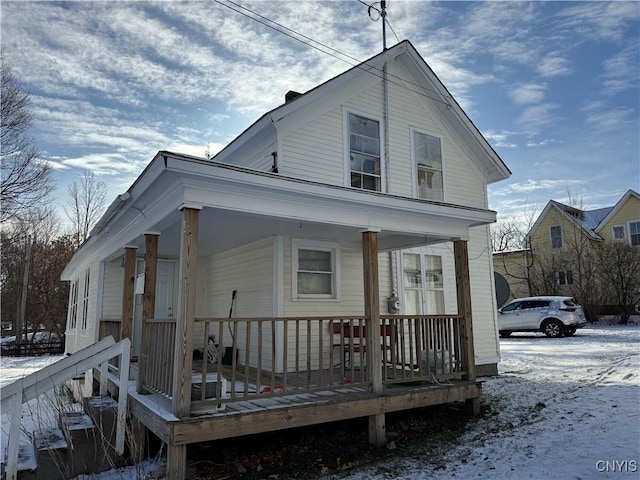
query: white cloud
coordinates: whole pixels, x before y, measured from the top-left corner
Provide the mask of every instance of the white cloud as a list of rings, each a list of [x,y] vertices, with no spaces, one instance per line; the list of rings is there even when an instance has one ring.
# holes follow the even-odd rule
[[[543,127],[548,125],[554,121],[553,111],[557,109],[557,105],[549,103],[542,104],[527,106],[519,116],[517,120],[518,124],[522,126],[526,130],[535,132]]]
[[[637,40],[608,59],[603,64],[604,72],[602,76],[603,85],[606,93],[612,95],[628,89],[638,89],[640,81],[640,68],[639,55],[640,45]]]
[[[636,1],[602,1],[600,2],[567,2],[568,7],[559,13],[560,26],[570,32],[575,36],[581,36],[588,39],[596,40],[601,39],[618,41],[623,38],[626,26],[640,19],[640,10]]]
[[[545,77],[551,77],[567,75],[573,72],[572,68],[568,59],[558,52],[552,52],[545,57],[541,59],[536,67],[536,71]]]
[[[516,105],[525,105],[539,103],[543,100],[545,96],[546,84],[542,84],[530,82],[518,85],[509,93],[509,96]]]
[[[497,132],[490,130],[483,132],[483,136],[495,147],[506,148],[515,148],[519,145],[507,140],[514,135],[513,132],[509,132],[505,131]]]

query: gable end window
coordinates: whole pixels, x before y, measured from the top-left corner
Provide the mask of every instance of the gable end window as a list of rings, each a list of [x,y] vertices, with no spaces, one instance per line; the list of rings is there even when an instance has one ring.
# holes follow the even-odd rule
[[[417,194],[420,199],[443,201],[443,173],[441,143],[440,138],[415,131],[413,133],[413,142],[414,154],[417,171],[416,170]]]
[[[336,299],[340,297],[339,248],[338,244],[331,242],[325,242],[294,239],[292,244],[293,276],[292,288],[294,299]]]
[[[558,225],[559,226],[550,226],[550,232],[551,248],[563,248],[562,228]]]
[[[348,117],[349,145],[349,160],[350,178],[351,186],[359,189],[381,191],[381,169],[380,126],[378,121],[370,119],[349,112]]]
[[[617,225],[612,227],[612,239],[615,240],[624,240],[626,235],[625,234],[625,229],[624,225]]]
[[[630,222],[629,225],[630,238],[630,242],[632,246],[640,246],[640,221],[636,221],[634,222]]]

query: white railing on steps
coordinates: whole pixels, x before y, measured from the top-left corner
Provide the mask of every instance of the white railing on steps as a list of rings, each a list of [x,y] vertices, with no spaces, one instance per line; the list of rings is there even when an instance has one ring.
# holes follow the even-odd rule
[[[99,366],[104,372],[110,359],[120,356],[119,376],[120,386],[118,402],[118,407],[116,439],[116,451],[121,455],[124,451],[128,387],[131,343],[127,337],[116,344],[114,338],[109,336],[90,346],[85,348],[62,359],[57,362],[12,383],[0,389],[0,408],[3,413],[9,412],[10,424],[6,470],[6,478],[12,480],[17,479],[17,473],[21,416],[23,404],[56,387]],[[101,375],[101,393],[106,391],[107,375]]]

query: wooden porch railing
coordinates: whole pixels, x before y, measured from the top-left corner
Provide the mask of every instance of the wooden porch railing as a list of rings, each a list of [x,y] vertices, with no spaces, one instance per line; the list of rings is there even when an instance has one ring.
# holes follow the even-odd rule
[[[227,402],[277,395],[282,392],[301,393],[323,390],[331,390],[369,383],[367,363],[365,318],[361,316],[335,317],[239,318],[197,318],[195,324],[194,355],[191,398],[193,413],[214,410]],[[461,347],[462,317],[455,315],[429,316],[410,316],[390,315],[381,317],[380,333],[383,363],[383,380],[384,384],[440,381],[461,377],[466,372]],[[150,320],[144,326],[148,343],[142,346],[142,355],[146,362],[142,388],[171,398],[176,326],[175,320]]]

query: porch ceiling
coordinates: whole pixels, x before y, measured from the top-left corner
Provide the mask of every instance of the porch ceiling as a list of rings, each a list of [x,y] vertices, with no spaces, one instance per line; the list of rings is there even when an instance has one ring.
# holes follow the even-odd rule
[[[180,251],[182,207],[200,209],[198,250],[200,255],[208,256],[264,238],[276,235],[337,241],[360,248],[362,230],[379,231],[378,244],[379,250],[392,250],[458,239],[467,239],[470,227],[495,222],[495,212],[484,209],[409,198],[292,178],[165,152],[160,152],[129,190],[115,201],[94,229],[88,241],[76,254],[63,273],[63,279],[70,279],[90,261],[111,260],[122,256],[124,246],[136,246],[139,254],[144,252],[145,233],[154,232],[159,234],[158,255],[163,256],[178,256]]]
[[[287,237],[306,238],[340,242],[344,245],[359,248],[361,244],[361,228],[356,226],[334,225],[324,223],[271,216],[269,217],[256,214],[205,207],[200,211],[199,224],[199,240],[198,249],[199,255],[207,256],[223,252],[238,246],[249,244],[260,239],[279,235]],[[176,210],[163,220],[161,230],[153,230],[159,234],[158,247],[158,255],[168,257],[177,256],[180,250],[181,234],[181,214]],[[387,250],[443,242],[443,238],[434,236],[404,233],[384,230],[379,232],[378,241],[381,250]],[[140,235],[127,244],[138,246],[138,253],[144,253],[145,249],[144,235]]]

